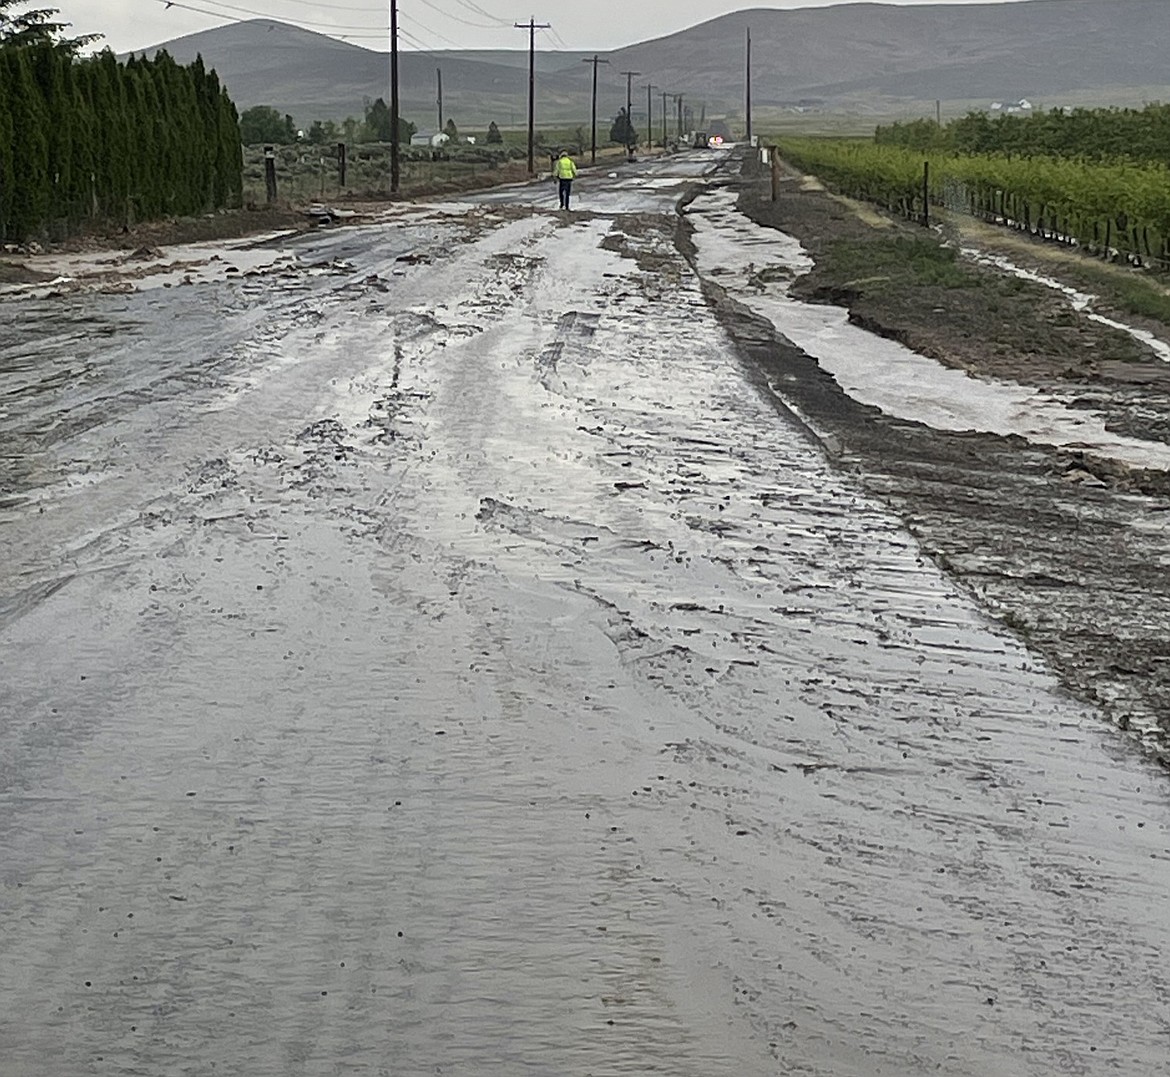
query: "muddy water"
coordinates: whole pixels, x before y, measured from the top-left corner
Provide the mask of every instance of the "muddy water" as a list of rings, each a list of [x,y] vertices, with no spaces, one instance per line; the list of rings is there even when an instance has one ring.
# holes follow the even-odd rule
[[[24,339],[85,378],[46,374],[2,423],[11,486],[4,517],[3,717],[0,721],[0,1044],[5,1077],[69,1073],[414,1074],[1147,1074],[1165,1072],[1170,816],[1163,777],[1113,745],[1093,715],[1062,696],[1045,670],[925,562],[897,520],[831,469],[802,429],[758,393],[672,242],[671,218],[477,218],[344,233],[302,247],[299,271],[191,291],[199,300],[158,309],[124,298],[55,309],[30,303],[6,331],[4,370],[20,367]],[[109,331],[62,336],[83,313]],[[662,169],[646,196],[659,209]]]
[[[792,280],[813,266],[807,254],[793,237],[756,224],[735,208],[737,192],[719,188],[697,199],[687,212],[695,228],[699,270],[745,307],[771,321],[780,334],[813,358],[834,377],[849,396],[888,415],[925,424],[935,430],[958,432],[972,431],[1022,437],[1033,444],[1088,451],[1136,468],[1170,470],[1170,449],[1164,444],[1118,434],[1103,414],[1072,406],[1080,393],[1071,391],[1064,395],[1019,384],[979,378],[916,353],[895,340],[884,339],[851,323],[846,308],[800,302],[787,294]],[[1133,334],[1161,352],[1167,348],[1147,333],[1093,314],[1095,319]],[[985,258],[987,263],[1022,276],[1028,275],[1005,260]],[[1090,297],[1072,293],[1074,303],[1088,303]]]

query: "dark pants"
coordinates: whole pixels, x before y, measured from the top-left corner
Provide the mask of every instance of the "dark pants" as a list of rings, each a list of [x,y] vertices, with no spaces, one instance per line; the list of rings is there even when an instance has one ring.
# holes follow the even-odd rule
[[[572,181],[572,179],[559,179],[559,198],[560,208],[565,209],[569,209],[569,204]]]

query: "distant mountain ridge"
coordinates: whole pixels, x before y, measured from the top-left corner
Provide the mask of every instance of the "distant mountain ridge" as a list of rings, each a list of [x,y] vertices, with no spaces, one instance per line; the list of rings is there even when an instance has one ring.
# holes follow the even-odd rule
[[[1030,98],[1057,105],[1065,96],[1084,102],[1160,94],[1170,99],[1170,72],[1161,43],[1170,39],[1170,0],[1025,0],[1013,3],[903,6],[863,2],[792,10],[753,9],[722,16],[686,30],[603,54],[598,114],[608,121],[625,102],[624,69],[644,72],[634,93],[635,122],[646,113],[645,78],[714,115],[740,116],[743,110],[745,33],[750,25],[753,42],[753,99],[761,109],[803,99],[824,101],[825,108],[862,111],[936,99],[957,102]],[[256,19],[182,37],[160,46],[185,63],[199,53],[216,70],[241,108],[263,103],[292,114],[299,123],[361,115],[364,100],[388,96],[388,56],[381,53],[273,20]],[[436,68],[441,67],[446,115],[465,127],[523,123],[526,112],[527,51],[447,50],[433,53],[400,52],[400,88],[403,115],[424,127],[436,124]],[[546,52],[538,55],[538,112],[542,122],[588,123],[591,71],[577,54]],[[655,97],[655,126],[660,123],[661,99]]]

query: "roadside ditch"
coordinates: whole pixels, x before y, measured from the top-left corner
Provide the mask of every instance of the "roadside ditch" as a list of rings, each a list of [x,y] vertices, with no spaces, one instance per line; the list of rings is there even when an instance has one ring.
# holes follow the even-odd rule
[[[988,612],[1021,636],[1076,697],[1090,701],[1155,759],[1170,767],[1170,476],[1163,467],[1137,467],[1075,444],[1049,446],[1021,436],[934,427],[855,400],[820,364],[708,271],[703,286],[763,390],[780,409],[796,415],[820,441],[831,458],[898,513],[928,555],[965,587]],[[1137,338],[1071,308],[1067,295],[959,253],[944,237],[853,207],[793,173],[773,204],[766,176],[742,174],[729,179],[740,212],[756,224],[799,240],[813,267],[779,284],[792,299],[847,308],[849,322],[975,378],[1038,389],[1104,420],[1105,429],[1164,451],[1170,430],[1170,367]],[[680,242],[694,265],[697,253],[685,199]]]

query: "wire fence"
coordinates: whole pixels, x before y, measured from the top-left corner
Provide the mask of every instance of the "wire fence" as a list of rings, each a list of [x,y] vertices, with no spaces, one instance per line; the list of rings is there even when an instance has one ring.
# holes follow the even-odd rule
[[[390,148],[383,144],[364,144],[346,147],[343,176],[342,159],[337,147],[275,147],[273,151],[276,178],[277,200],[283,202],[307,202],[334,198],[384,196],[389,193],[391,174]],[[523,160],[525,154],[514,147],[459,147],[456,151],[444,152],[417,147],[401,147],[399,164],[400,188],[406,190],[456,184],[487,173],[499,172],[513,162]],[[264,147],[247,147],[243,177],[243,196],[245,204],[259,204],[267,201],[266,164]]]

